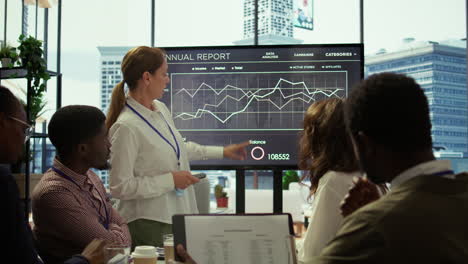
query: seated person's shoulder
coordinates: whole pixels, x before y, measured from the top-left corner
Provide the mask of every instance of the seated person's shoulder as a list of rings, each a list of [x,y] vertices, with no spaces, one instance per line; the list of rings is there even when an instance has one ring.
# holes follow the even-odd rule
[[[32,200],[37,201],[41,199],[48,194],[52,194],[53,193],[57,194],[62,193],[67,193],[74,192],[68,186],[64,184],[63,179],[55,174],[55,173],[51,171],[47,171],[43,176],[39,182],[34,189],[31,196]]]
[[[389,194],[383,196],[379,199],[364,206],[356,211],[344,219],[358,222],[365,222],[375,224],[377,224],[381,221],[393,216],[398,210],[398,208],[402,201],[405,197],[396,196]]]
[[[350,215],[344,218],[344,222],[338,231],[334,239],[328,243],[321,253],[312,263],[339,263],[343,262],[356,263],[380,263],[378,262],[368,262],[369,258],[375,259],[373,255],[378,251],[373,250],[373,248],[380,247],[384,240],[385,234],[384,226],[380,224],[381,220],[385,218],[385,211],[380,210],[380,208],[372,206],[369,204]]]
[[[9,175],[10,173],[9,168],[8,170],[8,165],[2,164],[0,164],[0,176]]]
[[[1,163],[0,165],[0,183],[2,183],[2,185],[6,185],[12,183],[10,182],[14,182],[14,179],[9,169],[3,165]]]
[[[468,183],[468,172],[463,172],[456,175],[456,177],[457,179],[467,181]]]
[[[16,200],[18,195],[19,195],[18,190],[18,188],[15,180],[9,169],[4,167],[0,166],[0,192],[2,199],[7,199],[10,201]],[[7,202],[4,201],[4,206],[8,206]]]
[[[394,227],[396,220],[402,229],[406,225],[410,226],[419,223],[424,222],[426,216],[421,212],[424,205],[420,204],[426,200],[424,192],[393,192],[391,191],[379,199],[366,205],[344,219],[345,221],[351,223],[351,225],[357,225],[357,223],[364,224],[368,224],[376,228],[381,227],[385,227],[386,232],[392,230],[388,228],[389,226]],[[401,223],[400,219],[407,219]]]

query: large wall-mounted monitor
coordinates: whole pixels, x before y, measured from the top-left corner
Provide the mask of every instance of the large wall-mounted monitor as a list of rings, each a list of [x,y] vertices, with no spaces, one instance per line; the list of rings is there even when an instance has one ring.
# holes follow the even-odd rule
[[[276,166],[293,166],[297,165],[298,135],[301,130],[304,113],[310,104],[318,100],[333,97],[345,98],[353,85],[363,77],[363,46],[359,44],[331,44],[326,45],[260,46],[166,48],[170,82],[163,100],[172,112],[174,123],[186,140],[208,145],[226,145],[250,140],[251,144],[248,148],[248,158],[243,161],[222,160],[194,161],[191,165],[253,167]]]

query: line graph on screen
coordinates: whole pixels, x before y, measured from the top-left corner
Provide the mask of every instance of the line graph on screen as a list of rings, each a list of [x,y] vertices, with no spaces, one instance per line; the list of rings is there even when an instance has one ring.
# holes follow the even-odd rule
[[[218,73],[214,74],[210,73],[179,73],[171,75],[171,102],[173,118],[178,129],[185,130],[237,130],[241,131],[250,130],[301,130],[303,116],[309,105],[316,101],[331,97],[344,98],[348,92],[346,71],[332,71],[328,72],[318,71],[302,72],[278,72]]]

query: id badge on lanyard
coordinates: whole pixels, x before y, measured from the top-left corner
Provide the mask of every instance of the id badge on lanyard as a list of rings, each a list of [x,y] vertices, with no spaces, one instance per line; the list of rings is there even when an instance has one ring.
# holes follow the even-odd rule
[[[106,206],[106,201],[102,196],[98,190],[96,188],[96,191],[101,199],[104,207],[105,215],[105,220],[103,224],[104,228],[107,230],[109,229],[110,221],[109,213],[108,212]],[[81,191],[81,187],[70,177],[62,171],[59,169],[55,167],[52,167],[52,170],[58,174],[63,178],[75,184]],[[90,198],[90,202],[97,211],[98,215],[101,215],[98,207],[96,207]]]
[[[162,118],[165,122],[172,136],[175,143],[175,146],[158,130],[145,118],[135,109],[132,107],[127,103],[126,102],[126,106],[132,111],[141,119],[158,135],[169,145],[171,146],[175,153],[177,158],[177,162],[178,170],[180,170],[180,148],[178,142],[172,129],[164,117],[161,112],[161,114]],[[184,192],[184,190],[175,188],[175,191],[177,196],[183,196]]]

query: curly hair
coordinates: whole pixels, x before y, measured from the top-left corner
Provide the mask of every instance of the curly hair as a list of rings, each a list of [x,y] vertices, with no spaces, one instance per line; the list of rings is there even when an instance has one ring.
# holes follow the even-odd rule
[[[388,149],[397,152],[419,151],[432,147],[431,129],[431,125],[428,102],[424,92],[414,79],[401,74],[389,73],[374,74],[360,83],[353,89],[345,104],[345,118],[348,130],[354,138],[360,131]]]
[[[300,136],[299,165],[300,169],[309,171],[308,177],[310,178],[311,184],[311,194],[314,194],[317,189],[320,178],[328,171],[332,170],[336,171],[349,172],[357,171],[359,167],[357,160],[354,153],[352,143],[349,136],[346,131],[343,109],[344,109],[344,100],[336,98],[333,98],[324,100],[318,101],[308,107],[303,123],[304,129]]]
[[[92,138],[98,134],[106,119],[104,114],[102,111],[95,107],[83,105],[70,105],[59,109],[55,112],[50,121],[48,126],[49,138],[52,143],[55,147],[59,156],[63,158],[66,158],[73,153],[74,148],[85,141]]]

